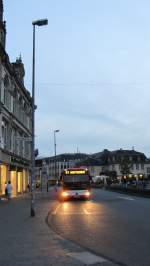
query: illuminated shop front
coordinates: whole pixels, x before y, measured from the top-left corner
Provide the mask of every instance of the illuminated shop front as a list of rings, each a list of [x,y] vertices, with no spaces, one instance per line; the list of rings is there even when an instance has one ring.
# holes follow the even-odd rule
[[[12,185],[13,191],[12,196],[15,197],[16,197],[18,193],[19,194],[27,191],[28,178],[29,174],[28,175],[28,170],[24,169],[20,170],[20,167],[18,172],[18,170],[16,167],[16,170],[11,170],[10,173],[10,180]]]
[[[3,158],[8,162],[4,163],[2,160],[0,163],[0,195],[5,195],[5,188],[8,181],[11,181],[12,189],[12,197],[17,197],[17,195],[21,194],[28,191],[27,186],[30,182],[29,177],[30,166],[29,161],[17,158],[13,156],[13,158],[11,155],[11,158]]]
[[[13,189],[13,197],[15,197],[19,194],[23,194],[22,193],[27,191],[27,186],[29,179],[29,171],[26,164],[28,164],[22,159],[20,159],[15,157],[11,157],[10,173],[11,181]]]

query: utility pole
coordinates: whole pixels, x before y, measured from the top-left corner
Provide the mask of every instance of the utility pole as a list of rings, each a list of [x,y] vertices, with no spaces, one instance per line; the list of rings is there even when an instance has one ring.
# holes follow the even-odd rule
[[[61,130],[56,129],[58,130],[54,130],[54,155],[55,153],[54,162],[54,171],[55,179],[57,179],[56,168],[56,145],[57,147],[56,140],[56,133],[57,133]]]
[[[35,178],[35,26],[43,26],[48,24],[48,20],[47,19],[44,19],[35,21],[32,22],[33,28],[33,51],[32,68],[32,133],[31,150],[31,187],[31,214],[30,212],[31,217],[34,217],[35,215]]]

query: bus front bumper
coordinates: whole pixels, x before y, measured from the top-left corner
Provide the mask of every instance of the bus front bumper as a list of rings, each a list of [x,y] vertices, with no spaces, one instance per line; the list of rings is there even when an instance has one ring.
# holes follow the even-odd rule
[[[79,199],[77,198],[82,198],[89,199],[91,196],[91,192],[88,190],[74,190],[76,191],[72,190],[65,190],[67,191],[62,191],[61,194],[61,198],[64,199],[75,198]]]

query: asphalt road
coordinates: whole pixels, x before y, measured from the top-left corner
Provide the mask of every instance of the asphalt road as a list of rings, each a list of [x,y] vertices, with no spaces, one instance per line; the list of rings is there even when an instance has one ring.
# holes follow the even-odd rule
[[[103,256],[113,261],[116,261],[121,264],[131,266],[150,266],[150,199],[131,196],[98,189],[93,191],[93,197],[91,201],[70,201],[59,203],[56,209],[54,210],[49,218],[49,224],[55,231],[64,237],[84,247],[101,256]]]

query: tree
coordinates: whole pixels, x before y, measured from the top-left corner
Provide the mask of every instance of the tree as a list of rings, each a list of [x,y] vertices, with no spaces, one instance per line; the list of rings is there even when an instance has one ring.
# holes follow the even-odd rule
[[[131,173],[131,169],[133,164],[132,163],[129,159],[128,157],[124,157],[121,161],[121,165],[120,163],[121,167],[121,172],[123,175],[127,175]]]

